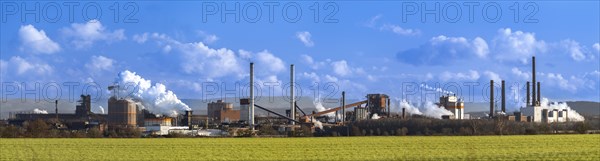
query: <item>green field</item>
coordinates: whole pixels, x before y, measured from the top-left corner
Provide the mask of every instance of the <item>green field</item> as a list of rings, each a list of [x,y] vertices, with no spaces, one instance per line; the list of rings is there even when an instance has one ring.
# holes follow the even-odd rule
[[[402,137],[338,137],[308,138],[183,138],[171,139],[167,138],[147,139],[4,139],[0,139],[1,155],[1,160],[497,160],[501,159],[506,160],[600,160],[600,135],[531,135],[527,136],[424,136]]]

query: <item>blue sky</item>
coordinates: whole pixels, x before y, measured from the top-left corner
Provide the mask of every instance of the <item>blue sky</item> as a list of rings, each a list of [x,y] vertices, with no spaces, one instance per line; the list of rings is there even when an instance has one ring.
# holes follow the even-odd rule
[[[155,83],[164,84],[180,98],[202,98],[206,93],[203,82],[217,82],[232,86],[237,82],[244,85],[248,80],[248,62],[256,62],[256,78],[259,83],[280,82],[280,86],[275,87],[275,95],[282,95],[281,86],[289,81],[289,64],[296,64],[296,78],[304,96],[315,96],[314,81],[319,83],[319,93],[324,97],[332,92],[332,88],[326,88],[328,82],[335,83],[338,90],[333,96],[338,97],[340,91],[346,91],[351,98],[362,99],[366,93],[386,93],[397,99],[420,99],[430,93],[454,92],[464,97],[472,95],[467,101],[486,102],[485,86],[490,79],[508,81],[509,97],[523,100],[525,81],[530,80],[530,57],[536,54],[538,66],[538,79],[542,84],[542,96],[555,100],[577,100],[600,101],[600,5],[598,1],[515,2],[511,1],[464,2],[431,1],[423,2],[365,2],[292,1],[267,3],[262,1],[192,2],[97,2],[93,1],[69,3],[42,1],[36,9],[36,2],[3,2],[0,45],[1,73],[3,85],[2,98],[20,96],[6,91],[6,84],[25,84],[33,89],[34,82],[40,82],[42,88],[49,83],[79,82],[83,83],[94,82],[104,88],[114,81],[119,72],[129,70]],[[224,23],[220,12],[208,9],[224,6],[240,14],[240,21],[236,23],[234,15],[226,14]],[[403,84],[417,85],[417,89],[426,93],[408,97],[403,89]],[[260,7],[261,17],[255,22],[251,22],[256,14],[256,6]],[[423,6],[438,15],[428,14],[422,19]],[[473,22],[469,21],[469,5],[474,6]],[[463,90],[443,87],[457,82]],[[26,14],[21,11],[23,7],[35,10],[35,14]],[[270,22],[268,4],[275,7]],[[303,11],[295,22],[295,7]],[[464,84],[480,83],[470,91]],[[69,14],[68,5],[75,5],[74,14]],[[427,92],[426,89],[442,88],[441,92]],[[315,8],[319,8],[318,22],[315,22]],[[495,21],[496,7],[502,11]],[[519,8],[518,17],[515,23],[515,8]],[[83,87],[79,86],[74,94],[79,94]],[[263,87],[263,96],[268,93],[267,87]],[[119,16],[115,17],[115,8],[119,8]],[[454,19],[458,10],[461,18]],[[420,11],[411,12],[412,6]],[[436,23],[435,16],[439,16],[440,21]],[[235,10],[236,3],[241,6]]]

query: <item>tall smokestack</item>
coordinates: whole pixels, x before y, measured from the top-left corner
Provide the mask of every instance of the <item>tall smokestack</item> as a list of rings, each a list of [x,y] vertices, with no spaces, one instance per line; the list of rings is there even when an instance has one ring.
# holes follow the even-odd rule
[[[294,90],[295,90],[294,86],[295,82],[294,73],[294,66],[292,63],[290,66],[290,95],[291,99],[290,104],[290,111],[291,119],[295,120],[295,100]],[[294,121],[290,121],[291,125],[295,125],[295,123]]]
[[[501,83],[501,109],[503,113],[506,113],[505,100],[505,80],[502,80]]]
[[[540,82],[537,82],[537,105],[540,106],[541,102],[541,89],[540,89],[541,87]]]
[[[490,80],[490,112],[489,116],[492,117],[494,116],[494,81],[492,80]]]
[[[533,102],[532,100],[532,105],[537,105],[536,94],[536,86],[535,88],[536,80],[536,75],[535,60],[535,56],[533,56],[532,59],[532,84],[533,82],[532,87],[532,98]]]
[[[250,118],[249,122],[251,130],[252,131],[254,131],[254,109],[255,105],[254,94],[254,63],[250,63],[250,96],[249,103],[250,101],[249,116],[250,114],[249,118]]]
[[[530,90],[530,83],[531,82],[527,81],[526,86],[526,91],[527,89],[526,94],[526,106],[532,105],[530,103],[530,93],[531,95]]]

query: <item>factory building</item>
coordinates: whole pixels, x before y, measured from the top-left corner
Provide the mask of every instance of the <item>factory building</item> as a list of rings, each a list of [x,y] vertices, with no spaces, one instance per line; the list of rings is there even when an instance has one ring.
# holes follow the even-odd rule
[[[42,114],[38,113],[22,112],[9,116],[9,123],[16,125],[22,125],[23,122],[27,121],[42,120],[46,122],[53,122],[57,123],[59,122],[65,125],[70,129],[75,130],[91,128],[99,128],[102,132],[106,126],[104,123],[108,116],[104,114],[96,114],[91,112],[91,95],[81,95],[76,105],[75,113],[58,113],[58,101],[55,101],[55,113]]]
[[[439,100],[438,107],[443,107],[447,110],[453,113],[453,115],[451,116],[447,116],[449,120],[450,119],[464,119],[464,101],[456,96],[457,95],[444,95],[446,96],[441,96]]]
[[[208,103],[207,111],[208,119],[214,123],[228,123],[235,122],[240,120],[240,110],[234,110],[233,108],[233,104],[231,103],[224,102],[221,100],[216,101],[218,102],[214,102]]]
[[[108,121],[109,127],[113,126],[114,127],[120,126],[129,127],[135,127],[138,125],[137,122],[137,107],[135,102],[129,99],[116,99],[115,97],[111,97],[108,101]]]
[[[248,98],[243,98],[245,99],[240,99],[240,121],[243,121],[248,122],[250,119],[250,103]]]

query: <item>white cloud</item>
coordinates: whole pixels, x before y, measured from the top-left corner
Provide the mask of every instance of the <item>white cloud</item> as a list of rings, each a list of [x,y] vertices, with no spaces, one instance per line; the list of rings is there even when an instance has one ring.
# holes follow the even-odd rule
[[[307,47],[312,47],[314,46],[314,42],[311,39],[312,36],[310,32],[306,31],[296,32],[296,37]]]
[[[174,49],[180,52],[182,61],[181,65],[185,73],[192,74],[203,74],[207,77],[212,78],[225,76],[231,74],[235,74],[240,75],[242,72],[242,67],[238,58],[232,50],[226,48],[216,49],[210,48],[200,41],[195,43],[187,43],[183,44],[179,43],[170,45]]]
[[[530,33],[519,31],[514,32],[509,28],[505,28],[503,29],[499,29],[497,34],[492,42],[492,46],[494,54],[496,54],[496,58],[502,60],[507,60],[511,61],[517,60],[526,63],[529,58],[537,53],[542,53],[547,50],[547,46],[545,42],[536,40],[534,33]]]
[[[211,44],[219,40],[219,37],[213,34],[210,34],[204,31],[198,30],[197,33],[199,36],[204,37],[203,42],[203,43],[207,44]]]
[[[341,60],[339,61],[335,61],[331,63],[331,65],[333,68],[334,73],[335,73],[340,76],[347,76],[351,74],[352,74],[352,69],[350,68],[345,60]]]
[[[583,52],[586,52],[579,43],[573,40],[571,40],[567,39],[560,42],[561,46],[563,47],[573,60],[577,61],[581,61],[586,59],[586,57],[589,57]],[[589,55],[592,57],[594,56]]]
[[[310,56],[304,54],[302,55],[301,56],[302,61],[308,65],[308,66],[314,70],[316,70],[324,66],[325,66],[325,62],[321,61],[316,61]]]
[[[265,50],[256,54],[256,59],[259,64],[267,67],[266,70],[277,73],[285,70],[285,63],[279,58],[275,56],[269,52]]]
[[[133,35],[133,40],[136,41],[136,42],[141,44],[146,42],[148,39],[148,33],[142,33],[144,34],[139,35],[141,34],[137,34]]]
[[[579,89],[577,88],[580,87],[584,85],[584,81],[574,76],[572,76],[568,79],[563,77],[562,74],[554,73],[549,73],[545,75],[547,77],[547,81],[548,85],[553,86],[558,86],[560,89],[565,90],[571,92],[575,92]]]
[[[21,26],[19,30],[19,35],[21,42],[21,51],[37,54],[41,53],[42,54],[50,54],[55,53],[61,50],[60,45],[50,39],[43,30],[38,30],[32,25],[27,25],[25,26]]]
[[[512,68],[512,73],[517,76],[523,80],[528,80],[530,75],[532,74],[530,73],[521,71],[521,70],[515,67]]]
[[[593,48],[597,51],[595,52],[600,52],[600,43],[595,43],[594,45],[593,43]]]
[[[52,74],[53,70],[53,68],[49,65],[43,62],[39,62],[22,58],[19,56],[13,56],[7,61],[2,61],[2,66],[3,70],[8,70],[12,68],[17,75],[28,75],[32,74],[43,75],[48,75]]]
[[[400,52],[396,55],[399,60],[406,63],[416,65],[441,65],[453,63],[459,60],[464,60],[472,57],[485,58],[490,53],[486,41],[479,37],[477,37],[472,40],[462,37],[449,37],[442,35],[431,38],[429,42],[419,47]]]
[[[397,25],[394,25],[386,24],[381,27],[380,26],[380,30],[385,31],[390,31],[396,34],[404,36],[409,36],[420,35],[421,31],[417,29],[409,29],[403,28]]]
[[[374,28],[376,26],[376,22],[383,16],[380,14],[379,14],[375,16],[370,19],[366,24],[367,28],[368,27]]]
[[[320,82],[320,77],[314,72],[306,73],[308,72],[303,72],[301,76],[304,78],[311,80],[311,82]]]
[[[89,69],[90,71],[97,72],[105,70],[107,71],[112,69],[115,61],[109,58],[102,56],[92,56],[90,62],[85,65],[85,67]]]
[[[469,70],[469,72],[467,73],[457,72],[459,73],[453,73],[446,71],[440,74],[439,78],[443,81],[474,81],[479,79],[480,77],[479,73],[477,71],[473,70]]]
[[[102,25],[100,21],[96,20],[91,20],[86,23],[74,23],[68,28],[64,28],[63,32],[66,37],[72,38],[71,43],[77,48],[87,48],[92,46],[94,42],[99,41],[105,41],[110,42],[122,40],[126,39],[123,29],[119,29],[114,31],[109,31]],[[138,42],[142,42],[143,38],[143,34],[142,37],[139,37],[135,40]]]
[[[495,82],[499,82],[503,79],[499,76],[500,75],[496,73],[491,71],[484,71],[483,73],[486,77],[487,78],[489,79],[487,80],[494,80]]]

